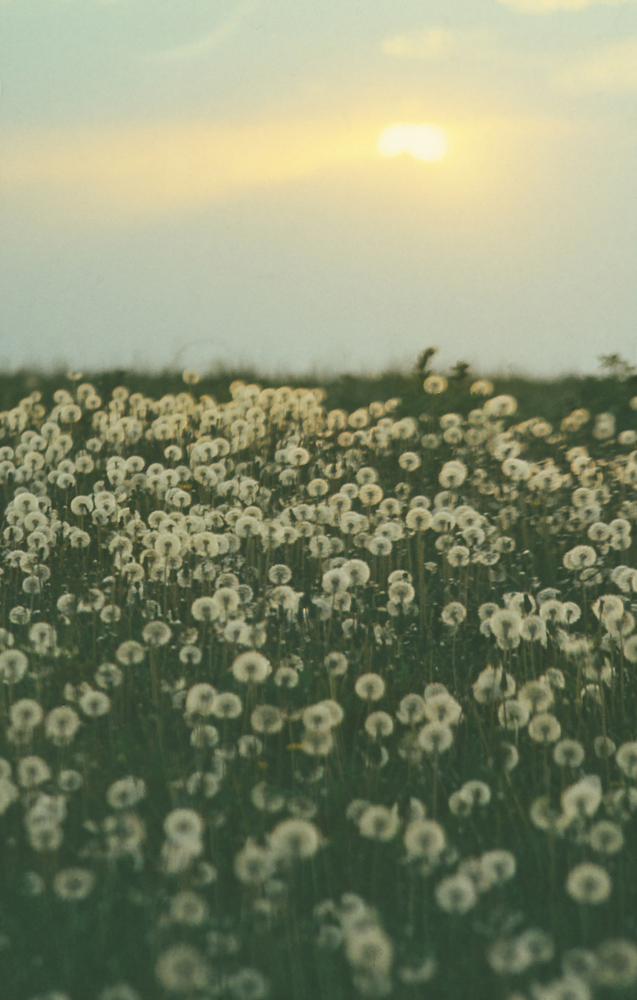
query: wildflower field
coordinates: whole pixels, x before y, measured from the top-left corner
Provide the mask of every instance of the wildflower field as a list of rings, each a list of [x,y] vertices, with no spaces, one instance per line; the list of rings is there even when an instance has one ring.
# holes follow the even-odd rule
[[[627,1000],[637,995],[637,549],[637,397],[620,381],[605,410],[580,407],[521,416],[516,398],[483,379],[454,386],[442,375],[422,373],[412,414],[397,397],[330,409],[324,388],[267,387],[236,379],[225,402],[204,392],[195,374],[186,371],[180,391],[154,395],[135,390],[135,376],[106,392],[77,376],[46,398],[34,390],[0,411],[0,693],[0,997],[4,1000],[353,1000],[362,996],[446,1000]]]

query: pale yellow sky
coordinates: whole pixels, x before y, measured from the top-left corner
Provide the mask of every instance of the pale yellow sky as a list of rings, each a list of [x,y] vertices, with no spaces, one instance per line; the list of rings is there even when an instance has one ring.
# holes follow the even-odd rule
[[[598,355],[613,350],[635,359],[635,247],[637,243],[637,2],[566,0],[437,0],[424,8],[413,0],[370,5],[348,0],[329,10],[306,0],[255,0],[210,3],[125,0],[6,0],[1,4],[0,231],[5,252],[0,277],[4,316],[0,360],[13,367],[32,363],[95,367],[126,364],[160,367],[176,357],[200,367],[251,362],[270,370],[367,369],[409,362],[425,342],[438,345],[445,364],[464,357],[482,368],[516,368],[541,373],[594,369]],[[444,131],[448,152],[436,162],[378,155],[378,137],[395,122],[433,125]]]

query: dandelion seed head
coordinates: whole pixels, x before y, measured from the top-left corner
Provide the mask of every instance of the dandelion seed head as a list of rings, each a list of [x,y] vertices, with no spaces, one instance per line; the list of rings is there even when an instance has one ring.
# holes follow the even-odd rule
[[[556,764],[560,767],[578,768],[584,760],[585,754],[584,748],[579,741],[571,739],[563,739],[556,743],[553,750],[553,757]]]
[[[205,960],[199,951],[189,944],[183,943],[170,946],[160,953],[155,968],[155,975],[160,987],[171,993],[182,993],[186,994],[195,990],[202,990],[208,985],[210,978],[210,970]]]
[[[514,855],[510,851],[503,849],[496,849],[483,853],[480,860],[482,870],[485,878],[491,886],[501,885],[513,878],[516,871],[516,860]]]
[[[236,680],[242,683],[262,683],[268,677],[272,670],[271,664],[267,658],[256,651],[252,650],[240,654],[234,661],[232,665],[232,672]]]
[[[567,893],[578,903],[586,905],[598,905],[606,901],[611,894],[612,882],[609,874],[602,866],[589,862],[583,862],[572,869],[567,877],[566,886]]]
[[[360,675],[355,684],[354,689],[359,698],[365,701],[376,701],[383,697],[385,690],[385,682],[378,674],[371,672]]]
[[[378,805],[367,805],[358,819],[358,825],[361,836],[371,839],[386,842],[395,837],[400,827],[400,820],[396,809]]]
[[[449,725],[443,722],[433,721],[423,726],[418,735],[418,746],[428,754],[433,754],[438,755],[449,750],[453,743],[453,733]]]
[[[435,897],[439,908],[448,913],[465,914],[475,906],[478,900],[478,895],[472,880],[465,874],[456,874],[443,879],[435,888]]]
[[[597,948],[595,954],[595,963],[592,974],[594,982],[601,987],[622,988],[628,988],[637,983],[637,947],[634,943],[624,939],[610,939],[601,943]]]
[[[62,900],[73,902],[83,900],[92,892],[96,879],[94,873],[86,869],[80,868],[68,868],[57,872],[53,880],[53,890],[56,896]]]
[[[313,856],[322,845],[323,839],[319,830],[311,821],[295,817],[280,822],[269,834],[268,841],[270,849],[276,857],[285,860],[305,859]]]

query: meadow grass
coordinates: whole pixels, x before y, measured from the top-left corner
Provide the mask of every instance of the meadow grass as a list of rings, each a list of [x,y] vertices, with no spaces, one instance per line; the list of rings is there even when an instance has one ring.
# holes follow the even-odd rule
[[[631,371],[608,370],[604,377],[547,383],[475,378],[462,365],[445,377],[422,367],[411,373],[335,380],[312,389],[291,382],[266,387],[252,377],[109,374],[56,380],[26,373],[0,382],[1,567],[0,574],[0,957],[3,1000],[207,1000],[348,1000],[359,997],[495,1000],[586,1000],[637,993],[637,574],[633,528],[637,515],[637,401]]]

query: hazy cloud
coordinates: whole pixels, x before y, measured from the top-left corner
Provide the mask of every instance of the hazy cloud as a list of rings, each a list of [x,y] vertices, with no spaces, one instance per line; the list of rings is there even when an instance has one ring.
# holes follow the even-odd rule
[[[418,32],[393,36],[383,40],[381,44],[382,51],[390,55],[406,58],[431,58],[452,51],[457,43],[457,35],[448,29],[442,28],[434,28]]]
[[[573,59],[565,64],[555,75],[555,82],[564,89],[576,93],[602,92],[607,93],[626,93],[637,92],[637,35],[619,41],[607,44]]]
[[[141,54],[142,61],[165,63],[185,61],[198,57],[216,49],[234,35],[241,28],[252,13],[262,5],[262,0],[249,0],[232,10],[228,16],[204,36],[186,44],[171,47],[154,52]]]
[[[95,6],[104,6],[124,3],[126,0],[91,0],[91,3]],[[61,7],[65,6],[69,6],[74,3],[80,3],[82,0],[49,0],[51,6],[57,6]],[[17,0],[0,0],[0,7],[9,5],[15,2],[17,3]]]
[[[545,14],[560,11],[569,11],[576,12],[594,5],[616,6],[625,3],[634,3],[636,0],[496,0],[501,4],[519,13],[534,14]]]
[[[211,123],[169,124],[153,127],[125,127],[106,130],[35,130],[5,137],[0,153],[0,187],[11,202],[48,218],[87,221],[98,218],[122,221],[209,204],[248,189],[268,186],[311,173],[324,167],[375,155],[376,131],[363,123],[358,129],[335,126],[332,122],[303,120],[284,123],[257,121],[240,127]]]
[[[391,36],[383,40],[381,44],[382,51],[391,56],[410,59],[435,59],[461,53],[477,53],[494,40],[490,31],[471,31],[463,32],[453,31],[446,28],[437,27],[419,31]]]

